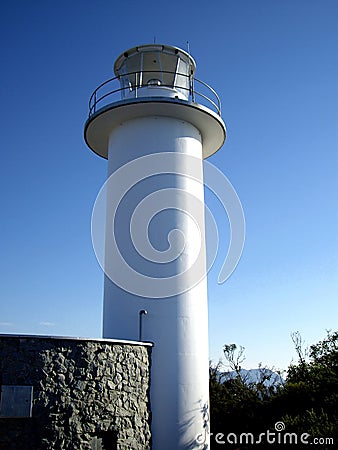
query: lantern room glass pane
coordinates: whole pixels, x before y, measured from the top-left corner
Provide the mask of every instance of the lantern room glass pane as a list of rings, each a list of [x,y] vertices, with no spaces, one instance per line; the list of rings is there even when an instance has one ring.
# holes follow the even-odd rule
[[[166,86],[170,87],[174,87],[175,81],[175,76],[177,65],[178,57],[174,54],[162,53],[161,56],[161,63],[163,74],[163,84]]]
[[[190,84],[190,76],[189,69],[190,71],[190,66],[187,62],[182,59],[179,59],[177,67],[177,72],[175,85],[177,90],[187,97],[189,96]]]
[[[139,75],[141,68],[141,60],[142,54],[136,54],[131,57],[127,59],[119,71],[120,73],[120,80],[122,92],[122,98],[124,98],[127,94],[135,89],[135,87],[139,85]]]
[[[161,56],[159,52],[144,52],[143,55],[142,74],[142,78],[141,85],[144,86],[150,85],[154,86],[155,85],[162,85],[163,83],[161,63]]]

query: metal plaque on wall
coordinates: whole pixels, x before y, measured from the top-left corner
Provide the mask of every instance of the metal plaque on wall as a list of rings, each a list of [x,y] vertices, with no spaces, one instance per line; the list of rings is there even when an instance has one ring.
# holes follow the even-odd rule
[[[9,418],[14,417],[32,417],[32,410],[33,386],[18,386],[2,385],[1,388],[0,411],[0,417],[5,417]]]

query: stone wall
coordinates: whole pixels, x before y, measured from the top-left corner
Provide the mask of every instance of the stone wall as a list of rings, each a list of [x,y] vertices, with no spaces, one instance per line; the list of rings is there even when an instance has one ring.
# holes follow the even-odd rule
[[[9,450],[56,450],[60,449],[79,450],[145,450],[151,448],[149,392],[151,344],[128,343],[110,340],[94,340],[61,338],[0,335],[0,381],[2,385],[33,386],[32,417],[0,417],[0,449]]]

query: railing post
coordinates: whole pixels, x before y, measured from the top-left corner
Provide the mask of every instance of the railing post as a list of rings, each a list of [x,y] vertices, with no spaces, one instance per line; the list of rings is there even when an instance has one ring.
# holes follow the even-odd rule
[[[138,94],[138,86],[139,82],[138,79],[140,75],[139,72],[136,72],[135,75],[135,98],[137,98]]]
[[[190,91],[192,102],[195,102],[194,85],[194,80],[193,75],[190,75],[189,80],[190,78]]]
[[[97,112],[96,111],[97,94],[97,93],[95,90],[94,98],[93,113]]]

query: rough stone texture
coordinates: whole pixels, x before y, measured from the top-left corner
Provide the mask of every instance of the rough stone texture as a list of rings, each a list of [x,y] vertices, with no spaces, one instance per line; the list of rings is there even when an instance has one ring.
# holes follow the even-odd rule
[[[151,448],[149,393],[150,375],[150,346],[128,344],[120,342],[63,338],[8,336],[0,336],[0,382],[4,385],[26,385],[33,386],[33,406],[31,418],[0,418],[0,449],[9,450],[55,450],[59,449],[80,450],[145,450]]]

